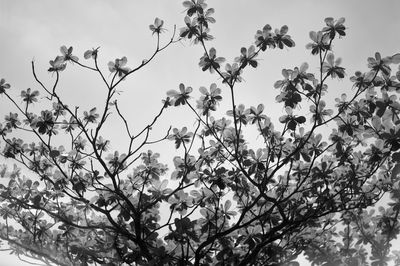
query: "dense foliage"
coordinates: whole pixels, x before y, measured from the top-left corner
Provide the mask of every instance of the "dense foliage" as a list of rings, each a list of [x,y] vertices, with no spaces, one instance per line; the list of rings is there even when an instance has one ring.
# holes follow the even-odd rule
[[[349,79],[354,83],[350,95],[339,95],[333,108],[329,110],[325,93],[329,83],[346,77],[345,69],[332,50],[333,42],[346,35],[345,19],[326,18],[324,28],[310,32],[310,42],[306,47],[319,62],[319,73],[309,73],[307,62],[293,69],[282,69],[283,78],[274,84],[277,104],[284,107],[285,114],[279,118],[280,125],[274,126],[272,119],[265,114],[263,104],[247,108],[235,98],[235,85],[240,82],[245,71],[258,66],[260,53],[296,46],[285,25],[275,30],[268,24],[256,31],[254,45],[241,48],[239,56],[229,63],[207,44],[213,39],[210,29],[215,20],[212,16],[215,11],[202,0],[183,1],[186,10],[185,25],[177,34],[174,29],[169,43],[161,43],[159,34],[164,34],[164,21],[157,18],[149,28],[158,41],[153,55],[136,67],[130,68],[126,57],[118,58],[108,63],[109,79],[98,64],[99,48],[84,52],[85,64],[76,56],[72,47],[62,46],[59,55],[51,61],[48,71],[54,75],[54,85],[46,86],[37,75],[32,61],[32,72],[40,90],[28,89],[20,91],[22,102],[16,99],[15,90],[2,78],[0,82],[1,101],[11,101],[16,111],[8,113],[0,125],[1,155],[16,163],[14,169],[8,165],[1,166],[0,202],[1,224],[0,236],[17,254],[39,259],[48,264],[75,265],[299,265],[296,259],[302,252],[314,265],[386,265],[390,260],[400,264],[400,252],[391,251],[393,241],[399,233],[400,191],[399,175],[400,169],[400,105],[396,95],[400,88],[400,72],[392,71],[393,65],[400,64],[400,54],[384,57],[378,53],[368,59],[368,70],[355,72]],[[220,78],[221,83],[199,88],[200,96],[193,102],[193,88],[180,83],[178,90],[169,90],[160,107],[160,112],[140,132],[133,131],[119,105],[117,88],[135,72],[139,71],[170,46],[185,39],[204,50],[199,62],[200,68]],[[98,73],[107,93],[103,105],[82,112],[65,104],[58,91],[59,77],[70,67]],[[162,139],[152,139],[152,128],[170,107],[192,112],[197,126],[170,129]],[[110,149],[110,140],[101,135],[110,119],[120,119],[125,127],[121,129],[129,138],[124,153]],[[173,158],[171,168],[159,161],[159,154],[147,149],[162,141],[173,141],[180,155]],[[218,108],[226,94],[231,107],[224,115]],[[256,140],[245,136],[248,131],[258,132]],[[331,132],[329,136],[320,134],[328,125]],[[384,197],[388,205],[375,206]],[[33,105],[45,107],[36,113]]]

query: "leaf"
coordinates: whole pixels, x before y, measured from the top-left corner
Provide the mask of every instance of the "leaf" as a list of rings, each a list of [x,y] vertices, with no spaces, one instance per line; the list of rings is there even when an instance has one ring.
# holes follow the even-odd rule
[[[400,152],[395,152],[397,153],[393,153],[392,156],[392,161],[399,163],[400,163]]]
[[[306,122],[306,118],[304,116],[300,116],[295,119],[297,123],[301,124]]]
[[[40,202],[42,197],[41,195],[36,195],[32,200],[34,206],[40,206]]]
[[[400,172],[400,163],[397,163],[393,168],[392,170],[391,177],[392,181],[394,178],[395,180],[397,176]]]
[[[225,211],[229,210],[232,204],[230,200],[227,200],[224,205],[224,207]]]
[[[311,162],[311,158],[308,153],[304,152],[302,152],[300,153],[304,160],[304,161],[309,162]]]
[[[387,106],[384,102],[380,101],[378,101],[377,100],[376,105],[378,108],[377,112],[376,110],[376,115],[380,117],[382,117],[384,114],[386,110]]]
[[[293,132],[296,128],[297,124],[294,120],[290,120],[287,125],[288,129],[293,130]]]
[[[7,170],[7,164],[6,166],[5,164],[1,166],[0,169],[0,177],[5,177]]]
[[[57,157],[61,154],[60,153],[58,150],[51,150],[49,154],[51,158],[55,159]]]
[[[295,42],[290,38],[284,37],[283,39],[282,37],[282,41],[286,46],[290,47],[294,47],[295,46]]]
[[[254,68],[256,68],[258,66],[258,62],[254,60],[250,60],[248,63]]]
[[[372,121],[372,123],[373,127],[377,130],[380,130],[382,125],[381,118],[376,116],[374,116],[371,121]]]
[[[391,61],[391,63],[395,64],[399,64],[400,62],[400,53],[398,53],[390,57]]]

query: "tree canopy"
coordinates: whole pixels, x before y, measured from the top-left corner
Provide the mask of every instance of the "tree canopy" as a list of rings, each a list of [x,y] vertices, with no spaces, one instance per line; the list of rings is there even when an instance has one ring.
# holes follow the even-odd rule
[[[256,29],[253,44],[239,49],[238,56],[229,62],[212,45],[213,9],[203,0],[183,1],[185,12],[183,27],[166,29],[162,19],[156,18],[149,28],[156,41],[155,51],[138,65],[130,65],[126,56],[113,59],[105,66],[99,64],[101,48],[88,49],[80,59],[73,47],[62,45],[58,56],[50,60],[48,69],[54,80],[50,86],[44,83],[35,68],[35,61],[31,65],[36,89],[17,90],[4,79],[0,80],[1,101],[9,101],[15,109],[6,114],[0,125],[0,154],[15,165],[5,164],[0,168],[0,211],[1,215],[0,236],[15,253],[53,265],[300,265],[296,260],[301,253],[314,265],[387,265],[391,261],[400,265],[400,251],[392,250],[392,244],[399,234],[400,190],[400,104],[396,95],[400,88],[400,54],[382,55],[378,52],[367,58],[367,68],[353,74],[342,66],[340,57],[333,52],[333,44],[346,36],[345,18],[325,18],[321,30],[309,32],[310,42],[305,48],[310,52],[310,60],[317,60],[319,68],[315,73],[310,72],[308,63],[289,69],[282,69],[282,78],[271,85],[277,104],[285,111],[276,124],[261,102],[246,108],[236,96],[235,86],[244,81],[245,73],[258,68],[264,53],[279,49],[289,49],[296,46],[286,25]],[[215,76],[216,82],[194,90],[190,85],[181,83],[173,90],[169,90],[159,104],[159,111],[142,129],[132,126],[118,100],[125,81],[152,63],[160,53],[168,53],[168,48],[181,42],[191,43],[196,51],[200,49],[198,62],[188,62]],[[95,73],[103,85],[104,97],[102,105],[83,110],[64,100],[59,85],[60,79],[69,69]],[[194,121],[181,128],[165,128],[162,137],[152,130],[171,108],[191,113]],[[123,150],[113,150],[111,138],[104,133],[112,120],[120,120],[122,127],[114,130],[127,141]],[[353,84],[349,93],[338,95],[334,103],[329,102],[326,92],[348,76]],[[176,150],[176,157],[168,159],[160,158],[157,144],[170,141]],[[228,110],[220,110],[223,102],[228,103]],[[168,41],[159,36],[170,34]]]

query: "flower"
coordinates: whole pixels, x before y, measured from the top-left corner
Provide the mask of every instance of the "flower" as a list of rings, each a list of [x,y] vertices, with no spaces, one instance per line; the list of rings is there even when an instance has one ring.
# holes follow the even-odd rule
[[[0,81],[0,94],[4,93],[6,89],[9,89],[11,87],[10,84],[6,83],[5,79],[2,78]]]
[[[231,219],[231,216],[236,216],[237,214],[237,212],[235,211],[231,211],[229,210],[232,205],[231,201],[229,200],[228,199],[222,207],[222,205],[221,203],[221,208],[223,216],[227,218],[228,220]]]
[[[279,88],[284,88],[289,85],[291,84],[295,77],[294,75],[294,71],[289,69],[282,69],[282,74],[284,78],[283,80],[279,80],[274,83],[274,88],[278,89]]]
[[[21,93],[21,97],[24,99],[22,100],[28,103],[26,104],[30,104],[34,102],[38,102],[37,97],[39,94],[40,93],[36,90],[31,93],[31,89],[29,88],[25,91],[24,89]]]
[[[69,61],[76,62],[80,59],[76,56],[72,55],[73,48],[72,46],[68,48],[65,46],[61,46],[60,49],[60,53],[61,51],[62,55],[61,57],[64,62]]]
[[[239,122],[245,125],[246,125],[250,118],[249,117],[250,111],[249,109],[245,109],[245,107],[243,104],[239,104],[239,106],[238,106],[234,109],[235,111],[235,117],[233,111],[233,110],[229,110],[225,113],[229,116],[237,118],[236,119],[236,123]]]
[[[210,48],[208,55],[206,52],[200,59],[199,66],[201,67],[203,71],[209,70],[211,74],[212,73],[214,72],[214,69],[218,69],[220,68],[220,64],[224,62],[225,60],[225,58],[221,57],[216,57],[216,49],[214,48]]]
[[[192,206],[193,198],[189,196],[189,194],[184,192],[183,190],[180,190],[173,195],[173,197],[169,197],[168,202],[171,206],[170,208],[177,211],[181,216],[184,216],[186,213],[188,208],[190,208]],[[178,224],[180,223],[175,223]]]
[[[68,161],[70,161],[70,168],[75,169],[82,169],[86,163],[86,162],[79,153],[77,154],[70,152],[68,157]]]
[[[367,118],[372,118],[372,121],[377,119],[381,119],[376,116],[373,116],[376,118],[373,118],[371,114],[370,105],[366,99],[359,99],[359,101],[355,101],[352,105],[350,110],[349,115],[356,116],[358,121],[360,124],[364,124]],[[364,134],[371,134],[367,132],[372,128],[366,128]],[[374,133],[373,129],[371,133],[375,135],[376,131]]]
[[[0,123],[0,136],[1,136],[5,137],[7,133],[8,133],[12,132],[11,128],[7,126],[7,125],[3,127],[2,123],[1,125]]]
[[[264,105],[262,104],[260,104],[256,107],[258,108],[252,107],[250,109],[249,119],[252,125],[253,124],[257,122],[259,122],[258,123],[263,121],[264,120],[268,119],[268,117],[267,116],[263,114],[264,109]]]
[[[313,81],[313,85],[316,89],[316,93],[318,93],[322,96],[324,96],[327,91],[328,87],[328,85],[327,84],[323,84],[321,88],[321,83],[320,85],[318,79],[314,79]]]
[[[398,92],[400,91],[400,83],[396,81],[396,76],[382,75],[382,77],[378,77],[376,78],[381,80],[381,82],[379,82],[381,86],[381,90],[385,90],[391,92],[395,90]]]
[[[78,127],[78,123],[74,117],[72,115],[69,120],[70,121],[64,120],[63,121],[61,125],[61,129],[66,130],[64,131],[69,133],[71,132]]]
[[[196,0],[193,0],[189,1],[185,1],[183,2],[183,6],[186,8],[187,14],[190,17],[197,12],[200,14],[203,14],[203,10],[207,7],[207,4],[204,3],[204,0],[200,0],[194,1]]]
[[[211,126],[210,127],[212,130],[209,129],[205,131],[205,135],[207,136],[213,133],[213,132],[211,131],[220,132],[223,134],[225,134],[227,130],[228,131],[230,127],[229,126],[231,122],[230,120],[226,120],[226,118],[218,119],[220,120],[215,121],[213,117],[210,118],[211,124],[210,122]]]
[[[26,143],[25,145],[22,139],[18,139],[14,138],[11,140],[9,140],[4,148],[3,155],[6,158],[15,158],[15,154],[16,155],[20,153],[23,153],[25,148],[27,147]]]
[[[326,63],[325,61],[322,66],[322,71],[323,73],[327,73],[328,77],[329,75],[333,78],[337,78],[336,77],[340,78],[344,78],[345,74],[344,68],[338,66],[341,62],[341,58],[336,58],[338,59],[334,60],[334,55],[333,53],[329,53],[327,57]]]
[[[283,47],[285,46],[289,47],[293,47],[295,46],[295,42],[292,40],[290,35],[287,35],[288,30],[288,26],[287,25],[283,25],[280,30],[276,29],[275,30],[275,36],[273,36],[273,38],[277,46],[281,49],[285,48]]]
[[[282,69],[282,74],[284,78],[283,80],[279,80],[275,82],[274,87],[278,89],[279,88],[284,88],[290,85],[295,86],[299,83],[304,86],[306,80],[314,81],[314,75],[306,72],[308,68],[309,67],[307,63],[303,63],[300,67],[301,68],[295,67],[293,70],[289,69]]]
[[[384,116],[385,113],[389,106],[394,108],[396,110],[400,109],[399,108],[399,104],[397,101],[397,96],[395,95],[390,95],[384,90],[381,91],[382,98],[378,98],[375,103],[376,105],[376,115],[380,117]],[[389,115],[392,112],[388,112]]]
[[[84,150],[87,144],[87,143],[86,139],[85,139],[80,136],[78,136],[78,138],[73,142],[74,148],[77,152],[78,151]]]
[[[231,65],[230,64],[226,64],[225,69],[227,71],[222,73],[223,79],[223,83],[226,83],[231,84],[235,82],[241,82],[242,80],[241,76],[240,75],[242,71],[242,69],[237,65],[239,64],[235,63]]]
[[[211,16],[214,12],[214,10],[212,7],[201,14],[199,14],[197,18],[195,18],[198,23],[206,28],[210,27],[209,26],[209,23],[214,23],[217,21]]]
[[[17,128],[21,123],[18,118],[18,114],[16,113],[11,113],[10,111],[10,114],[5,116],[5,119],[6,123],[5,127],[10,128]]]
[[[149,25],[150,30],[154,33],[152,33],[154,36],[155,32],[157,34],[159,34],[165,31],[164,27],[163,29],[162,27],[164,23],[164,21],[160,19],[157,17],[156,16],[154,23],[155,24]]]
[[[125,56],[120,59],[115,59],[115,61],[114,62],[110,61],[108,64],[109,71],[112,73],[115,72],[117,73],[119,77],[125,76],[125,75],[129,74],[130,70],[127,66],[126,68],[125,66],[127,63],[127,59]]]
[[[355,131],[359,131],[359,125],[357,122],[357,117],[355,116],[349,116],[351,115],[344,117],[340,116],[334,120],[336,120],[338,126],[339,132],[343,133],[347,133],[348,136],[353,136],[353,135]]]
[[[126,158],[126,154],[121,154],[120,156],[118,151],[115,151],[114,154],[110,154],[106,157],[106,161],[108,161],[108,163],[111,167],[115,169],[119,168],[123,168],[124,166],[124,164],[122,163],[125,159]]]
[[[163,106],[165,108],[170,107],[168,106],[172,106],[173,103],[172,102],[170,98],[171,97],[167,97],[167,98],[162,100]]]
[[[53,102],[53,109],[54,113],[53,114],[58,117],[59,116],[64,116],[66,113],[66,109],[68,109],[68,106],[66,105],[60,104],[62,103]]]
[[[273,35],[271,26],[268,24],[266,24],[263,28],[262,32],[261,30],[259,30],[257,31],[255,37],[256,41],[255,42],[256,46],[261,48],[262,51],[265,51],[267,47],[275,48],[276,47],[275,42],[273,38]]]
[[[216,105],[219,103],[218,102],[222,100],[221,93],[221,89],[216,87],[218,86],[214,83],[212,83],[210,87],[210,91],[209,93],[205,87],[200,87],[199,91],[203,94],[197,102],[197,108],[203,110],[203,115],[204,115],[208,114],[210,110],[213,111],[217,110],[216,109]]]
[[[88,122],[89,123],[96,123],[97,119],[99,118],[99,114],[96,113],[96,107],[92,108],[89,112],[89,113],[86,111],[84,111],[84,121]]]
[[[209,28],[205,28],[203,29],[202,29],[201,33],[196,35],[196,38],[194,40],[194,44],[198,44],[200,42],[212,40],[215,38],[213,36],[208,33],[210,32]]]
[[[328,33],[330,38],[330,39],[334,39],[336,33],[340,35],[338,36],[344,36],[346,35],[345,32],[346,27],[342,24],[345,22],[345,18],[340,18],[336,21],[331,17],[327,17],[329,18],[325,18],[325,22],[327,26],[328,27],[324,27],[322,31]]]
[[[231,121],[224,118],[223,118],[216,121],[215,122],[213,126],[214,126],[216,130],[220,132],[224,135],[227,134],[228,131],[231,131],[229,130],[233,128],[229,126],[231,123]]]
[[[47,110],[43,110],[42,112],[41,110],[41,115],[36,123],[36,127],[38,128],[38,132],[41,134],[55,134],[56,132],[54,128],[55,126],[55,119],[52,112]]]
[[[168,188],[168,180],[164,180],[162,181],[158,180],[154,180],[151,185],[153,185],[148,189],[151,194],[153,194],[154,199],[155,198],[158,198],[165,197],[172,192],[172,189]]]
[[[301,68],[296,67],[294,68],[293,72],[293,77],[295,82],[299,80],[300,84],[304,85],[305,80],[308,80],[313,81],[315,78],[313,74],[311,73],[307,73],[307,71],[309,67],[308,63],[304,62],[300,67]]]
[[[50,60],[49,62],[51,66],[48,70],[50,72],[56,72],[65,70],[66,66],[66,64],[64,62],[64,58],[61,56],[57,56],[54,60]]]
[[[313,113],[311,121],[313,122],[316,121],[318,125],[323,123],[325,121],[324,116],[330,116],[333,114],[333,110],[329,109],[325,109],[326,105],[326,103],[325,102],[321,100],[318,105],[318,108],[316,108],[316,105],[311,105],[310,108],[311,113]]]
[[[335,98],[335,101],[338,103],[334,106],[337,107],[340,113],[342,113],[342,112],[347,110],[349,107],[349,102],[345,100],[347,100],[347,95],[344,93],[342,94],[340,100],[339,98]]]
[[[369,158],[369,163],[373,164],[379,162],[384,156],[390,152],[390,149],[385,145],[385,141],[381,139],[377,139],[374,144],[370,144],[370,148],[366,150],[364,156],[367,156],[365,157]]]
[[[306,45],[306,49],[311,49],[312,51],[311,50],[312,55],[315,55],[330,49],[329,36],[328,34],[324,34],[322,31],[314,32],[316,31],[311,31],[309,34],[310,39],[314,42],[313,43],[309,43]]]
[[[260,49],[263,51],[265,51],[267,47],[274,48],[277,46],[281,49],[283,50],[284,46],[290,47],[294,47],[295,46],[295,42],[291,39],[290,35],[285,34],[288,32],[288,27],[285,25],[280,28],[282,29],[276,29],[273,33],[271,27],[268,23],[263,27],[263,31],[259,30],[256,33],[255,37],[256,41],[255,42],[256,46],[261,48]]]
[[[303,116],[297,116],[293,115],[293,110],[291,107],[287,106],[285,109],[287,115],[284,115],[279,118],[279,121],[282,123],[286,124],[287,128],[294,131],[295,130],[297,125],[306,122],[306,118]]]
[[[306,150],[307,148],[309,156],[314,156],[314,153],[317,157],[318,156],[324,152],[322,151],[326,148],[327,144],[325,141],[322,141],[322,135],[320,134],[314,134],[314,133],[310,135],[308,144]],[[303,137],[304,139],[304,137],[308,138],[308,132],[307,135]],[[304,128],[303,131],[304,133]]]
[[[193,134],[194,133],[188,132],[186,127],[184,127],[180,130],[176,128],[173,129],[173,135],[170,135],[168,138],[171,140],[175,140],[175,145],[177,150],[178,149],[182,143],[185,147],[185,143],[189,143],[192,140]]]
[[[390,60],[387,58],[383,58],[382,60],[380,53],[378,52],[375,53],[375,58],[371,57],[370,57],[367,59],[368,63],[368,67],[376,71],[381,71],[386,75],[390,75],[391,69],[388,65],[389,62],[390,64]]]
[[[193,89],[190,87],[185,87],[185,86],[182,82],[179,86],[179,92],[175,90],[171,90],[167,92],[167,95],[172,98],[173,101],[174,99],[174,106],[184,105],[186,104],[186,100],[190,98],[189,94],[191,93]]]
[[[91,58],[96,59],[97,59],[98,49],[101,47],[99,47],[95,49],[93,47],[92,50],[87,50],[84,54],[84,58],[87,59]]]
[[[245,47],[242,47],[240,51],[241,53],[241,55],[240,56],[235,58],[235,62],[239,63],[241,66],[243,68],[247,66],[247,64],[251,65],[254,68],[256,68],[258,64],[258,62],[254,59],[257,55],[257,53],[255,51],[255,47],[256,46],[252,45],[248,48],[250,49],[246,49]]]
[[[98,137],[100,138],[96,139],[96,148],[97,150],[106,151],[108,150],[109,142],[110,141],[106,140],[101,136]]]
[[[27,125],[31,125],[33,121],[34,123],[38,117],[37,115],[31,112],[27,112],[25,115],[25,117],[23,121],[24,124]]]
[[[171,179],[173,180],[177,180],[181,179],[183,183],[188,184],[190,183],[190,181],[198,176],[198,173],[196,167],[196,159],[193,155],[189,155],[182,158],[178,156],[174,157],[173,162],[176,170],[171,173]]]
[[[355,74],[355,76],[350,77],[350,81],[351,81],[354,83],[353,87],[357,87],[360,89],[365,89],[369,86],[375,75],[376,74],[372,71],[370,71],[366,73],[361,73],[360,71],[356,71]]]
[[[199,31],[197,25],[197,20],[195,19],[191,20],[190,17],[186,16],[184,19],[186,26],[187,27],[181,28],[180,33],[180,37],[191,39],[194,35],[195,36],[199,35]]]

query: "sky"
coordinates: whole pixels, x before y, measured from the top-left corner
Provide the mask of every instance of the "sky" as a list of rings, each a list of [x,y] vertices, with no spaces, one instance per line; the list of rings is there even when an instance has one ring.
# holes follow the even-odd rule
[[[317,71],[317,58],[312,56],[305,46],[309,41],[309,31],[322,29],[325,17],[346,18],[347,36],[334,43],[335,56],[343,58],[342,65],[348,71],[345,80],[331,83],[328,95],[332,100],[343,92],[351,93],[351,84],[347,80],[357,70],[366,71],[366,59],[378,51],[385,57],[400,52],[400,36],[398,32],[400,25],[400,0],[377,1],[373,0],[340,0],[332,1],[320,0],[286,1],[254,0],[208,0],[207,4],[215,9],[216,24],[211,26],[211,34],[216,38],[207,46],[216,48],[218,56],[224,56],[229,63],[240,54],[240,48],[253,44],[255,32],[269,23],[274,29],[286,24],[297,47],[281,50],[268,50],[259,57],[259,67],[255,70],[246,71],[242,77],[246,80],[235,88],[238,102],[254,106],[264,102],[271,117],[278,117],[283,114],[282,106],[275,103],[277,92],[273,87],[274,82],[281,78],[281,69],[298,66],[308,61],[311,71]],[[47,72],[50,60],[54,59],[62,45],[73,46],[75,54],[84,62],[83,53],[88,49],[100,47],[99,64],[107,74],[107,63],[123,56],[128,57],[128,66],[132,68],[151,55],[156,43],[148,27],[158,17],[164,20],[166,31],[162,41],[168,41],[176,24],[178,30],[183,26],[184,10],[180,0],[154,0],[150,1],[130,0],[111,1],[99,0],[74,0],[64,1],[42,0],[35,1],[23,0],[0,0],[0,78],[4,78],[12,85],[11,94],[18,95],[23,88],[39,89],[32,76],[30,61],[34,60],[39,77],[46,85],[54,82],[54,76]],[[203,54],[201,47],[193,45],[189,42],[181,42],[173,45],[158,55],[150,65],[120,84],[120,108],[127,114],[128,122],[139,128],[143,127],[159,110],[168,90],[177,89],[180,82],[197,90],[201,86],[207,87],[214,82],[223,88],[218,77],[202,71],[198,66],[199,59]],[[69,65],[62,74],[58,91],[70,106],[80,106],[81,110],[88,110],[95,106],[101,106],[105,91],[98,76],[77,66]],[[154,137],[162,137],[169,125],[176,127],[193,126],[194,116],[181,108],[167,112],[160,123]],[[119,134],[114,129],[121,124],[111,124],[106,134],[114,141],[114,148],[124,147]],[[10,256],[2,253],[0,265],[26,265]],[[4,97],[0,96],[0,118],[11,110]],[[154,149],[161,153],[170,146],[162,144]],[[171,164],[172,157],[163,157],[165,163]]]

